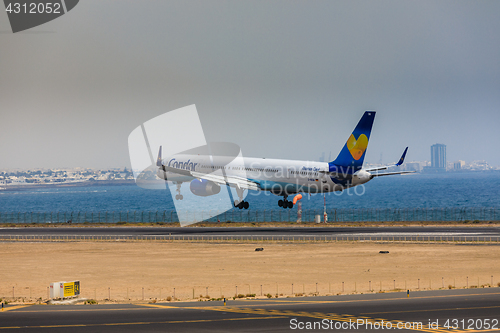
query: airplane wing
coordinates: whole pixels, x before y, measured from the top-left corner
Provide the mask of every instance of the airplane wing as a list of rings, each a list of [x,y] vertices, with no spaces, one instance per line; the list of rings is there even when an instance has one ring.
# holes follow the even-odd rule
[[[251,190],[259,190],[260,188],[259,184],[255,182],[242,177],[232,176],[226,176],[218,175],[211,173],[205,173],[187,170],[183,169],[175,168],[169,166],[161,165],[161,167],[165,172],[169,172],[191,177],[199,179],[204,179],[208,181],[211,181],[220,185],[226,185],[237,188]]]
[[[379,167],[374,168],[364,169],[365,171],[370,172],[389,169],[389,167],[398,166],[402,165],[404,161],[408,148],[407,146],[397,164],[385,166]],[[378,174],[381,175],[398,174],[403,172],[396,172],[398,173],[392,173]],[[408,172],[404,172],[405,173],[410,173]]]
[[[259,190],[260,188],[259,184],[255,182],[242,177],[232,176],[224,176],[212,174],[208,174],[197,172],[192,172],[193,177],[200,179],[204,179],[216,183],[220,185],[227,185],[232,187],[250,190]]]
[[[162,161],[162,146],[160,146],[157,160],[156,165],[160,168],[165,172],[175,173],[180,175],[187,176],[199,179],[204,179],[208,181],[211,181],[220,185],[225,185],[230,186],[235,188],[251,190],[260,190],[260,186],[258,183],[242,177],[235,176],[219,175],[212,173],[205,173],[188,170],[184,169],[176,168],[164,165]]]

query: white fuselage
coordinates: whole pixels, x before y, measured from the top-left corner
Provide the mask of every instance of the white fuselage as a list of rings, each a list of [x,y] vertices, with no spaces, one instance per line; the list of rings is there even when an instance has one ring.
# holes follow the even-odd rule
[[[357,171],[354,175],[345,177],[328,174],[329,164],[325,162],[318,162],[306,161],[240,157],[227,163],[218,163],[208,156],[192,155],[178,155],[163,159],[162,163],[167,166],[206,174],[215,173],[226,176],[236,177],[249,180],[259,184],[260,190],[269,191],[279,195],[285,193],[290,194],[302,192],[309,193],[321,193],[344,190],[344,189],[365,183],[372,179],[371,174],[364,170]],[[176,183],[189,182],[196,178],[171,172],[164,173],[158,172],[159,177]]]

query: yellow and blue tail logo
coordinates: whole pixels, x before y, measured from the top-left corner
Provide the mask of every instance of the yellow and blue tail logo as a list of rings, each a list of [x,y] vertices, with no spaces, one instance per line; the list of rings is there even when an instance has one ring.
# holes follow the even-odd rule
[[[352,158],[357,161],[361,159],[361,158],[364,154],[368,145],[368,138],[365,134],[361,134],[356,141],[355,137],[352,133],[346,144],[346,145],[348,149],[351,154]]]
[[[337,158],[337,159],[329,163],[330,172],[342,172],[353,173],[362,168],[362,166],[367,148],[372,127],[376,112],[374,111],[366,111],[347,141]]]

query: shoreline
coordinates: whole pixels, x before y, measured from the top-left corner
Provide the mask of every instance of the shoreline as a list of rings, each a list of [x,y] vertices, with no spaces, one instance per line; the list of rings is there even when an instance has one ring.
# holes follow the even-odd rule
[[[42,188],[68,187],[76,187],[99,186],[111,186],[132,185],[136,184],[134,180],[98,180],[94,181],[71,182],[59,183],[28,183],[25,185],[2,185],[0,192],[1,191],[15,191],[30,190]]]

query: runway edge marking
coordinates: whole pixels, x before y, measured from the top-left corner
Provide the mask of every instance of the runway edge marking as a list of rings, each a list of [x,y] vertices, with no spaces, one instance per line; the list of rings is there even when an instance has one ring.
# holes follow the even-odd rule
[[[31,306],[34,304],[30,304],[28,305],[20,305],[8,307],[3,308],[0,312],[11,311],[27,307]]]
[[[374,323],[383,321],[387,323],[389,322],[393,325],[397,325],[399,323],[405,323],[405,321],[399,320],[388,320],[381,318],[372,318],[364,316],[356,316],[345,314],[312,312],[303,312],[305,311],[296,312],[289,310],[281,311],[283,310],[269,309],[247,308],[233,307],[214,306],[210,307],[187,307],[183,309],[189,309],[206,310],[223,312],[240,313],[272,316],[280,318],[295,317],[306,317],[320,319],[324,319],[336,321],[349,322],[350,320],[356,322],[357,319],[362,319],[366,322]],[[427,329],[423,327],[422,329],[407,329],[410,330],[425,332],[440,332],[438,333],[450,332],[450,330],[442,329]],[[161,305],[157,305],[158,309],[163,307]]]

